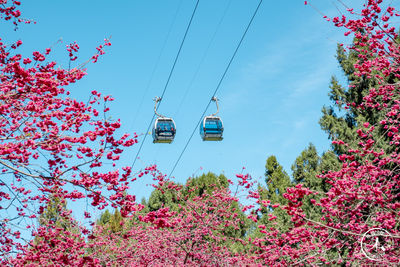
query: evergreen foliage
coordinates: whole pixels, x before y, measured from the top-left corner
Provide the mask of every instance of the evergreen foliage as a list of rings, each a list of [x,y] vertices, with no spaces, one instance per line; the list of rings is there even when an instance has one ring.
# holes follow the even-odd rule
[[[74,224],[74,219],[70,215],[71,211],[67,209],[67,204],[66,200],[56,196],[52,195],[49,199],[46,207],[40,215],[39,218],[39,226],[48,227],[61,228],[63,231],[74,232],[76,233],[79,232],[78,226]]]
[[[261,216],[260,223],[265,225],[277,227],[281,230],[287,230],[291,225],[290,220],[290,216],[287,215],[286,211],[282,210],[282,207],[288,203],[287,200],[283,196],[287,188],[291,186],[290,176],[284,171],[282,166],[280,165],[275,156],[269,156],[266,162],[265,168],[266,168],[265,174],[265,178],[266,188],[260,185],[258,191],[259,189],[260,199],[263,200],[269,200],[271,205],[262,206],[261,211]],[[276,215],[277,219],[273,223],[269,220]],[[273,205],[279,205],[279,207],[274,208]]]
[[[329,188],[330,188],[323,178],[319,177],[322,173],[330,171],[335,171],[340,167],[339,162],[336,155],[332,151],[328,151],[319,156],[316,147],[311,143],[304,149],[296,159],[291,167],[293,178],[295,185],[300,183],[313,190],[319,192],[323,193],[328,192]]]
[[[171,181],[170,181],[165,184],[164,185],[153,190],[145,207],[146,210],[151,211],[155,211],[165,207],[169,207],[171,210],[175,210],[175,211],[179,209],[179,204],[181,203],[179,195],[179,190],[178,192],[175,188],[179,188],[182,186]]]
[[[360,76],[355,74],[355,64],[359,63],[360,55],[364,55],[361,49],[354,50],[353,48],[350,52],[346,52],[342,46],[338,45],[336,58],[343,73],[347,81],[348,85],[341,85],[337,78],[333,76],[330,85],[329,97],[332,102],[331,106],[324,106],[322,110],[323,114],[319,122],[322,129],[327,133],[330,141],[341,140],[353,148],[357,147],[359,139],[357,129],[361,128],[365,122],[371,125],[376,125],[377,129],[373,134],[374,137],[383,136],[384,129],[380,126],[379,122],[385,118],[385,110],[378,111],[364,105],[364,97],[370,93],[370,90],[378,86],[378,82],[373,76],[367,77],[364,75]],[[387,150],[391,151],[387,138],[375,138],[376,142],[375,146]],[[347,152],[346,148],[337,144],[333,144],[333,150],[338,156]],[[390,84],[397,81],[391,76],[387,79]],[[357,48],[359,39],[354,39],[353,44]]]
[[[114,214],[110,213],[107,209],[104,213],[101,214],[100,218],[97,222],[97,225],[103,226],[105,229],[111,231],[112,233],[116,233],[122,231],[123,227],[123,220],[124,220],[121,214],[118,209],[115,209]]]
[[[200,176],[188,179],[184,191],[183,195],[187,198],[187,197],[192,198],[195,196],[201,196],[205,193],[211,194],[216,188],[228,188],[229,184],[227,178],[222,174],[218,176],[214,173],[208,172],[207,174],[203,174]]]
[[[179,207],[179,204],[184,204],[185,200],[192,199],[197,196],[201,196],[205,193],[211,194],[215,188],[228,188],[229,184],[227,178],[222,174],[218,176],[215,174],[210,172],[200,176],[188,179],[185,186],[175,183],[171,181],[166,182],[163,186],[156,188],[151,194],[147,203],[145,201],[146,207],[149,211],[155,211],[161,209],[159,208],[168,207],[172,210],[178,211]],[[181,190],[176,190],[178,188]]]

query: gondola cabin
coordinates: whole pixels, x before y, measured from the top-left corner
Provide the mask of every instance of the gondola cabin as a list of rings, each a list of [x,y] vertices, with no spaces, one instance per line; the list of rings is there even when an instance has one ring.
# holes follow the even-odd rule
[[[203,141],[221,141],[223,138],[223,132],[224,130],[222,121],[219,117],[213,116],[206,116],[203,120],[200,126],[200,134]]]
[[[176,127],[174,122],[172,118],[171,118],[160,117],[156,119],[152,132],[153,138],[153,143],[171,143],[174,139],[176,132]]]

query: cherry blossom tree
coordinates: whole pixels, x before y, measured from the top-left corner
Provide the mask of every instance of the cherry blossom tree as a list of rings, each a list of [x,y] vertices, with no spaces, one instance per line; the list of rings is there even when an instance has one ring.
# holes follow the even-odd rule
[[[1,168],[0,187],[1,204],[0,209],[0,264],[7,264],[13,254],[27,250],[26,243],[22,240],[20,228],[33,228],[38,216],[43,212],[50,200],[50,196],[65,200],[75,201],[84,198],[90,199],[92,206],[102,209],[108,205],[118,208],[125,217],[136,209],[135,197],[125,193],[130,181],[135,179],[132,175],[129,167],[104,171],[103,165],[107,162],[115,164],[124,148],[131,146],[136,142],[135,137],[131,140],[126,133],[118,138],[117,130],[121,125],[119,120],[111,121],[107,119],[108,103],[113,100],[110,96],[104,96],[92,90],[88,103],[84,103],[70,97],[70,93],[67,89],[68,85],[75,83],[85,76],[85,65],[96,60],[105,53],[104,49],[112,43],[107,39],[96,48],[96,52],[91,59],[72,69],[66,69],[51,60],[51,48],[41,51],[32,51],[31,55],[25,57],[17,51],[24,43],[20,40],[13,41],[0,39],[0,164]],[[21,18],[21,13],[18,9],[21,2],[2,0],[0,4],[0,15],[2,22],[6,24],[11,20],[15,27],[22,23],[31,23]],[[59,233],[58,228],[48,229],[45,232],[43,228],[33,231],[34,235],[39,235],[52,244],[52,238]],[[74,42],[66,46],[71,64],[77,60],[78,45]],[[77,238],[70,244],[67,240],[63,246],[60,238],[57,242],[57,249],[65,252],[66,246],[76,244],[80,248],[79,242],[84,242],[83,238]]]
[[[92,257],[99,260],[100,264],[108,266],[115,265],[140,266],[147,265],[163,266],[176,265],[205,265],[210,266],[233,265],[244,265],[253,263],[251,256],[243,253],[246,242],[240,237],[227,235],[225,230],[230,229],[240,230],[240,226],[244,224],[243,219],[239,215],[241,210],[233,208],[233,203],[237,203],[237,199],[233,197],[227,188],[215,187],[211,194],[206,192],[200,196],[189,199],[184,204],[177,207],[177,211],[170,210],[168,206],[157,210],[138,215],[137,220],[126,220],[121,224],[125,227],[119,233],[100,225],[96,226],[94,234],[97,238],[88,245],[94,253]],[[178,189],[175,185],[171,183],[177,191],[179,197],[183,189]]]
[[[374,83],[360,103],[344,103],[345,107],[385,115],[377,122],[356,124],[357,142],[349,144],[342,140],[334,140],[333,144],[346,152],[339,156],[341,168],[316,175],[330,185],[327,192],[308,188],[300,183],[281,194],[286,200],[279,205],[261,197],[249,175],[238,174],[237,186],[255,203],[245,206],[238,205],[238,196],[226,187],[219,187],[188,199],[174,210],[164,207],[154,211],[145,211],[127,191],[133,181],[144,174],[153,175],[156,190],[175,190],[178,197],[181,193],[182,187],[170,182],[154,165],[135,175],[128,166],[120,169],[104,168],[104,163],[117,161],[124,148],[136,143],[135,136],[131,140],[127,134],[119,136],[117,131],[121,126],[120,122],[107,120],[108,104],[112,98],[93,91],[87,104],[71,98],[66,86],[78,82],[85,74],[85,67],[89,61],[96,62],[110,43],[107,38],[91,59],[74,68],[64,69],[51,59],[51,48],[25,57],[17,52],[23,41],[6,42],[0,39],[0,163],[1,167],[0,188],[0,264],[5,265],[73,265],[83,266],[150,265],[315,265],[325,264],[368,265],[374,264],[400,265],[400,135],[399,131],[400,113],[400,59],[399,36],[390,21],[399,15],[393,7],[385,6],[382,0],[368,0],[360,11],[347,7],[347,16],[325,18],[337,27],[346,29],[345,35],[354,38],[353,44],[344,49],[357,52],[358,60],[354,65],[354,74],[365,79],[374,79]],[[115,231],[110,231],[103,225],[94,225],[92,230],[79,225],[66,209],[58,209],[63,222],[67,220],[75,227],[62,227],[58,224],[49,222],[38,226],[33,221],[42,214],[46,214],[46,208],[53,207],[51,200],[56,199],[65,208],[65,200],[91,199],[91,205],[100,209],[110,205],[124,217]],[[0,16],[4,23],[11,21],[15,27],[30,20],[23,20],[18,9],[19,1],[0,0]],[[286,212],[292,222],[288,230],[275,226],[277,217],[269,213],[267,226],[258,220],[261,211],[269,208]],[[240,219],[239,212],[231,207],[238,207],[258,226],[243,236],[230,236],[225,233],[227,228],[239,229]],[[302,210],[304,198],[316,206],[320,212],[311,218]],[[75,42],[67,46],[71,63],[76,61],[79,47]],[[20,230],[22,226],[32,230],[33,240],[23,241]],[[375,229],[381,229],[378,235],[367,234]]]
[[[399,69],[399,39],[396,29],[390,24],[390,20],[399,15],[393,7],[385,6],[382,0],[368,0],[359,13],[352,8],[347,7],[348,16],[325,18],[337,27],[346,29],[345,35],[355,38],[353,45],[346,47],[347,51],[356,51],[359,59],[354,65],[356,76],[377,81],[376,86],[371,87],[360,104],[345,103],[346,108],[352,108],[372,113],[384,113],[384,118],[374,125],[367,122],[357,125],[358,142],[355,147],[340,140],[334,140],[333,144],[346,152],[338,156],[342,164],[340,170],[317,175],[332,186],[327,193],[310,190],[300,184],[293,188],[289,188],[284,196],[290,202],[281,208],[286,210],[295,226],[289,232],[281,233],[274,229],[266,229],[264,225],[259,226],[265,234],[264,238],[259,239],[254,242],[264,252],[260,255],[266,264],[276,263],[301,265],[328,264],[368,265],[373,264],[398,265],[400,261],[400,220],[399,125],[399,107],[400,102],[399,85],[400,74]],[[321,207],[322,211],[318,220],[308,218],[302,209],[304,196],[319,196],[311,200],[315,206]],[[367,242],[371,235],[367,235],[372,229],[381,229],[381,233],[372,237],[372,242]]]

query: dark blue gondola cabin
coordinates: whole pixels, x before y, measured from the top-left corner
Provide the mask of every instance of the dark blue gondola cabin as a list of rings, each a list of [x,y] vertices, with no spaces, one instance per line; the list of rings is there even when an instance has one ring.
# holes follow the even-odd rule
[[[222,121],[219,117],[213,116],[206,116],[203,120],[200,126],[200,134],[204,142],[205,141],[221,141],[223,138],[223,132],[224,130]]]
[[[174,122],[173,119],[169,118],[157,118],[154,125],[152,132],[153,138],[153,143],[171,143],[174,139],[176,132],[176,127]]]

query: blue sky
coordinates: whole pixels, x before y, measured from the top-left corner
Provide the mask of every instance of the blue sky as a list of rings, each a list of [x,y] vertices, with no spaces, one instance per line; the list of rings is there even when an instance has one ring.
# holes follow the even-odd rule
[[[336,42],[350,43],[343,36],[343,32],[324,20],[316,10],[297,1],[264,1],[217,94],[220,101],[220,114],[225,126],[223,142],[203,142],[197,131],[173,174],[178,182],[184,182],[189,176],[211,171],[232,177],[246,166],[246,171],[256,178],[263,176],[267,156],[274,155],[290,175],[290,166],[298,155],[310,142],[314,143],[320,153],[329,149],[330,143],[325,133],[320,130],[318,123],[323,105],[329,104],[328,87],[332,74],[343,79],[335,59]],[[38,50],[42,51],[62,38],[63,43],[54,46],[52,56],[65,68],[68,63],[64,46],[76,40],[81,48],[78,63],[87,60],[106,36],[112,36],[112,45],[98,63],[88,65],[87,76],[80,82],[70,88],[72,95],[84,101],[93,89],[116,97],[110,111],[113,117],[122,119],[122,132],[144,134],[153,113],[153,97],[161,94],[196,0],[96,1],[60,1],[38,0],[23,2],[22,9],[24,16],[38,21],[36,25],[22,25],[17,32],[7,31],[9,40],[23,39],[23,52]],[[173,116],[177,126],[177,134],[173,144],[152,144],[152,136],[148,136],[134,170],[156,163],[162,172],[169,174],[209,100],[257,4],[258,0],[201,0],[159,111],[166,116]],[[338,1],[310,1],[313,5],[328,16],[340,15],[339,10],[345,11]],[[132,192],[140,197],[148,196],[152,188],[145,186],[152,181],[145,178],[133,185]],[[121,165],[131,165],[139,145],[135,145],[123,154]],[[362,0],[343,0],[345,4],[360,8]],[[210,106],[207,114],[213,113],[216,107]]]

